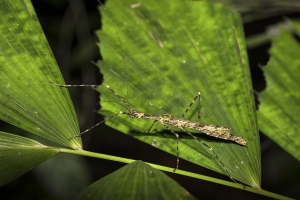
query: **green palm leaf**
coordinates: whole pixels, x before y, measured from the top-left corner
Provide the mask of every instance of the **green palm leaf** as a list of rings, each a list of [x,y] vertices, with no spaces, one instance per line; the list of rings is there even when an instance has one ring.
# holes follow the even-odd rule
[[[81,140],[77,138],[72,140],[67,140],[73,136],[78,135],[79,129],[75,112],[67,90],[50,84],[49,82],[64,82],[55,60],[40,26],[33,8],[29,0],[21,1],[14,0],[12,1],[1,1],[0,6],[0,69],[0,82],[1,86],[0,95],[0,119],[36,135],[74,149],[81,149]]]
[[[0,155],[1,159],[0,172],[0,186],[5,184],[17,177],[25,173],[44,161],[50,158],[60,151],[56,148],[48,147],[30,139],[15,135],[2,132],[0,132]]]
[[[292,34],[282,28],[282,32],[279,37],[273,39],[273,45],[270,50],[271,58],[266,67],[262,68],[266,77],[267,87],[265,91],[259,93],[259,97],[260,105],[258,113],[259,128],[269,137],[298,160],[300,162],[300,155],[299,151],[300,141],[299,128],[300,130],[299,120],[300,106],[299,108],[300,94],[298,91],[300,86],[299,79],[299,69],[300,59],[299,55],[300,49],[299,44]],[[300,35],[300,23],[293,23],[297,35]]]
[[[107,199],[196,199],[191,195],[183,188],[177,183],[159,170],[155,169],[141,161],[136,161],[132,163],[99,180],[83,190],[79,194],[75,195],[72,199],[86,199],[87,197],[90,199],[98,199],[104,197]]]
[[[151,2],[147,1],[142,1],[138,4],[132,1],[109,1],[106,6],[118,29],[121,42],[125,52],[126,68],[124,68],[122,52],[113,26],[108,16],[104,14],[103,31],[99,32],[100,46],[104,61],[98,64],[105,79],[104,84],[108,85],[129,102],[132,108],[148,114],[159,115],[165,113],[180,117],[197,93],[201,92],[201,106],[204,111],[201,122],[233,128],[233,134],[244,137],[248,143],[247,147],[205,136],[192,130],[193,134],[213,148],[225,167],[233,178],[253,187],[260,188],[260,152],[258,132],[252,86],[249,69],[241,20],[238,14],[219,4],[212,4],[208,2],[170,1]],[[120,115],[107,121],[107,124],[116,129],[163,150],[176,155],[176,138],[160,124],[156,123],[149,134],[146,134],[153,122],[145,119],[135,119],[129,118],[125,115]],[[180,157],[197,164],[221,173],[226,174],[224,168],[212,152],[202,144],[182,132],[179,144]],[[101,87],[101,113],[110,116],[121,111],[127,111],[118,97],[106,88]],[[186,118],[198,122],[196,105],[187,114]],[[175,126],[171,129],[178,131]]]

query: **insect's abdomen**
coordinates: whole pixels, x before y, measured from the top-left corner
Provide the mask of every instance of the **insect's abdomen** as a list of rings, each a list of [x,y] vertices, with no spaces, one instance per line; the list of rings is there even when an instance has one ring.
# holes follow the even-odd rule
[[[234,135],[229,132],[229,131],[233,129],[229,128],[228,128],[220,126],[214,126],[206,124],[203,126],[195,127],[195,129],[200,131],[206,134],[217,138],[221,138],[221,139],[233,141],[241,145],[242,145],[246,146],[247,144],[246,140],[244,138],[237,136]]]
[[[244,138],[237,136],[234,135],[229,132],[233,128],[229,128],[221,126],[206,124],[198,122],[195,122],[181,118],[173,117],[169,118],[171,119],[165,120],[163,122],[174,126],[179,127],[187,128],[197,130],[206,134],[210,136],[226,140],[229,140],[237,143],[241,145],[246,146],[247,144],[246,140]]]

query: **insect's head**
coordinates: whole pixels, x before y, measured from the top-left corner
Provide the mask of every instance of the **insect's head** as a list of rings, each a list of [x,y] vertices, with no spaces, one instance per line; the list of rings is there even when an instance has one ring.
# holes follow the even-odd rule
[[[141,118],[146,114],[141,112],[140,112],[136,110],[133,109],[131,110],[130,111],[128,114],[129,117],[132,118]]]

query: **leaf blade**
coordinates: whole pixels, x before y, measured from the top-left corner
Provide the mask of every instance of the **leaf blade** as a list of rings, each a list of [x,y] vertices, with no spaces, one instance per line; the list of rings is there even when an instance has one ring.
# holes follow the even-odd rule
[[[67,89],[59,88],[49,83],[50,81],[60,83],[64,82],[53,55],[47,42],[30,1],[2,1],[0,7],[1,7],[0,28],[1,33],[0,42],[0,59],[1,63],[0,70],[0,80],[1,84],[0,101],[1,119],[24,130],[66,146],[76,149],[81,149],[81,140],[77,138],[73,140],[67,140],[72,137],[79,134],[79,128],[75,112],[69,95]]]
[[[128,76],[129,95],[126,99],[127,92],[126,87],[127,78],[122,61],[122,53],[115,37],[115,31],[108,18],[105,22],[109,24],[100,35],[100,46],[104,61],[98,64],[105,77],[104,83],[108,85],[129,102],[132,107],[148,114],[158,115],[165,113],[180,117],[198,91],[202,93],[201,107],[206,111],[202,119],[206,123],[230,127],[234,129],[233,133],[243,137],[248,141],[248,147],[242,147],[231,143],[220,141],[205,137],[193,132],[198,138],[204,141],[216,152],[233,178],[254,187],[260,187],[260,159],[259,140],[252,86],[240,17],[223,6],[211,4],[207,2],[165,2],[159,3],[141,2],[139,7],[131,8],[132,4],[128,2],[117,2],[112,5],[111,14],[120,34],[126,57]],[[150,127],[152,122],[144,119],[135,119],[120,116],[106,122],[111,126],[134,137],[163,150],[176,155],[176,140],[172,134],[166,137],[164,127],[157,123],[154,127],[150,134],[146,134]],[[179,146],[180,157],[218,172],[227,174],[220,162],[208,148],[182,133]],[[100,88],[102,101],[102,108],[116,114],[125,108],[113,102],[120,102],[119,98],[105,88]],[[196,109],[189,111],[187,118],[197,122]],[[163,137],[158,135],[158,133],[164,133]],[[164,12],[167,7],[169,12]],[[179,18],[178,13],[182,14]]]
[[[98,199],[104,196],[108,199],[196,199],[191,195],[183,188],[180,185],[160,171],[155,169],[141,161],[136,161],[132,163],[127,165],[99,180],[83,190],[73,197],[75,199],[84,199],[88,197],[92,199]],[[129,176],[131,180],[128,181]],[[117,190],[119,192],[114,192]]]
[[[1,186],[20,176],[30,170],[34,167],[46,160],[52,157],[59,152],[57,148],[48,147],[41,144],[33,140],[23,137],[7,133],[0,132],[0,155],[1,159],[0,172],[1,176],[0,177],[0,186]]]
[[[271,48],[269,51],[271,56],[270,60],[266,66],[262,68],[267,82],[267,89],[258,94],[260,104],[258,112],[258,118],[259,126],[263,133],[269,137],[298,160],[300,162],[300,155],[298,150],[300,145],[300,137],[298,133],[300,127],[298,123],[299,119],[298,113],[300,112],[298,104],[299,104],[300,98],[299,93],[295,92],[299,89],[300,85],[298,80],[299,68],[299,64],[300,62],[298,54],[300,50],[298,42],[291,33],[282,28],[280,36],[273,39]],[[300,24],[296,22],[292,24],[295,28],[297,36],[300,34]]]

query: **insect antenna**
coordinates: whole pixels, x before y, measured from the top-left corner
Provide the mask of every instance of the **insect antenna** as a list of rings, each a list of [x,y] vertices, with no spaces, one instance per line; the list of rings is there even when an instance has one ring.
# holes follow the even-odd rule
[[[104,6],[101,2],[102,1],[98,0],[99,3],[105,11],[110,20],[113,25],[118,38],[118,42],[119,42],[122,53],[123,60],[123,64],[126,74],[126,97],[125,99],[129,98],[128,97],[128,75],[126,63],[124,50],[122,44],[121,39],[120,39],[118,31],[115,24],[106,8]]]
[[[70,140],[76,137],[80,137],[83,134],[89,131],[97,126],[114,117],[120,114],[129,114],[133,111],[131,107],[127,101],[125,99],[128,99],[128,74],[126,64],[125,55],[120,37],[117,29],[116,26],[109,13],[100,0],[98,0],[99,3],[102,7],[109,18],[114,28],[118,38],[118,42],[119,42],[122,53],[123,61],[123,65],[126,72],[126,98],[124,99],[114,91],[114,90],[109,87],[111,86],[105,85],[85,85],[87,84],[79,85],[72,85],[60,84],[52,82],[48,82],[50,83],[57,86],[62,87],[90,87],[95,88],[103,86],[107,87],[110,91],[114,93],[126,106],[123,105],[119,103],[118,104],[122,106],[127,110],[128,110],[128,113],[123,112],[121,111],[113,115],[98,123],[86,130],[80,133],[80,134],[69,139]]]
[[[118,104],[123,107],[130,112],[131,110],[125,106],[118,102],[112,101],[103,101],[105,102],[109,102]]]

